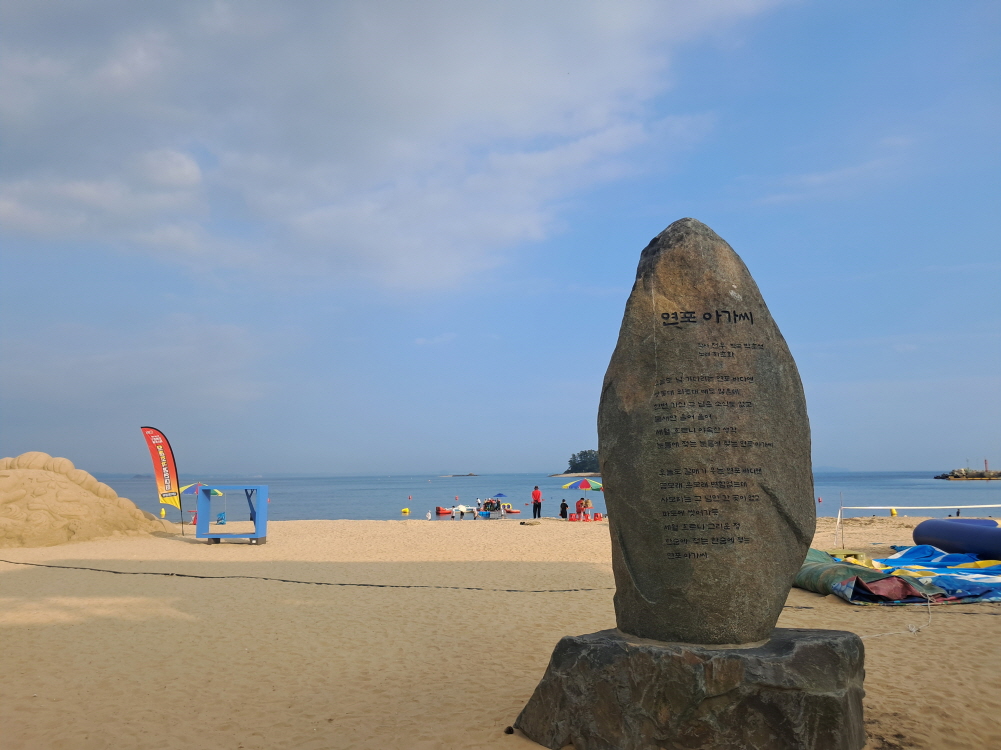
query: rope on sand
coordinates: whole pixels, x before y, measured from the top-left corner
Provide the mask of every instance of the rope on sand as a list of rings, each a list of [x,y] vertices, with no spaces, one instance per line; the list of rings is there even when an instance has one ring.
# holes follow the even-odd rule
[[[53,565],[5,560],[0,558],[0,563],[67,570],[77,570],[125,575],[142,575],[187,578],[209,580],[242,579],[322,586],[412,589],[417,588],[513,593],[564,593],[614,590],[614,587],[591,588],[578,588],[547,590],[502,589],[498,588],[431,585],[420,585],[330,582],[322,581],[308,581],[270,577],[242,575],[231,575],[213,576],[167,572],[145,571],[127,571],[76,566]]]
[[[929,626],[932,618],[931,601],[931,597],[925,597],[926,601],[928,618],[926,623],[920,626],[916,626],[912,624],[907,624],[907,631],[897,631],[859,636],[863,639],[879,637],[898,634],[907,635],[915,635],[920,631]]]

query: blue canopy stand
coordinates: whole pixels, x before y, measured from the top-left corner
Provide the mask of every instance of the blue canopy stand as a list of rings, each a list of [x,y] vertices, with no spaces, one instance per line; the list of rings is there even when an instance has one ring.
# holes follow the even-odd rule
[[[268,485],[218,485],[212,486],[204,485],[199,488],[197,503],[196,539],[207,539],[210,544],[221,543],[221,539],[232,539],[239,538],[248,539],[251,544],[265,544],[267,540],[267,514],[269,495]],[[211,512],[211,494],[215,489],[223,493],[241,491],[245,494],[249,508],[250,519],[254,524],[254,533],[221,533],[209,531]]]

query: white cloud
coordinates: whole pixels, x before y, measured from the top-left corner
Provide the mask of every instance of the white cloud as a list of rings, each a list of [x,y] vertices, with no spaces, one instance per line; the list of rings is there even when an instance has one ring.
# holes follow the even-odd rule
[[[774,4],[771,0],[721,0],[717,2],[515,2],[175,3],[163,5],[99,3],[53,7],[11,0],[0,53],[0,124],[6,133],[0,157],[0,211],[7,231],[26,237],[77,237],[159,250],[175,236],[179,258],[197,258],[203,264],[326,276],[365,275],[391,285],[440,285],[500,262],[504,248],[554,232],[556,206],[574,193],[637,168],[639,150],[663,155],[690,145],[712,122],[690,111],[657,123],[651,119],[651,102],[669,87],[671,54],[677,45],[730,27]]]
[[[200,168],[195,160],[190,156],[182,152],[170,149],[158,149],[143,154],[140,160],[140,172],[150,184],[161,187],[172,188],[191,188],[199,185],[202,177]]]
[[[30,179],[0,183],[0,219],[6,231],[37,237],[64,237],[110,241],[122,238],[136,231],[145,230],[169,217],[178,215],[192,217],[205,213],[196,191],[161,185],[138,185],[116,176],[98,180],[48,178]]]

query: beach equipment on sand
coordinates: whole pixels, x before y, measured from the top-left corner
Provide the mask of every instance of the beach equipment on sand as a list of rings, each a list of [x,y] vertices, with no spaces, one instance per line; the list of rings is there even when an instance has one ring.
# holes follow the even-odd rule
[[[520,514],[521,510],[513,508],[511,503],[501,503],[501,510],[507,513]]]
[[[925,511],[930,510],[951,509],[955,508],[958,517],[961,509],[974,509],[1001,508],[1001,504],[953,505],[929,506],[897,506],[893,507],[889,506],[844,506],[840,505],[835,525],[834,540],[836,545],[838,542],[838,533],[841,532],[841,544],[844,545],[844,531],[842,523],[845,510],[888,510],[892,511],[907,510],[918,510]]]
[[[216,514],[216,525],[226,525],[228,508],[226,504],[224,493],[218,489],[212,488],[208,490],[211,496],[220,496],[224,497],[224,508],[222,512]],[[197,482],[181,487],[179,491],[182,495],[188,494],[197,496],[201,488],[207,486],[200,482]],[[191,523],[197,524],[198,513],[196,511]]]
[[[587,503],[586,507],[591,509],[591,502],[588,498],[588,490],[594,490],[597,492],[602,492],[602,483],[597,480],[582,479],[570,482],[563,486],[563,490],[584,490],[584,498]]]
[[[974,554],[949,554],[929,544],[905,548],[888,558],[871,560],[858,553],[851,555],[830,554],[811,548],[794,582],[795,587],[823,594],[833,594],[852,604],[889,605],[924,604],[970,604],[984,602],[1001,602],[1001,560],[981,560]]]
[[[587,490],[602,491],[602,483],[594,479],[589,479],[583,478],[566,484],[561,487],[564,489],[582,490],[584,493],[585,507],[591,508],[590,501],[587,497]]]
[[[196,538],[205,538],[211,544],[221,543],[222,539],[244,538],[249,540],[251,544],[266,544],[269,495],[268,485],[220,485],[213,487],[202,485],[198,490],[197,509]],[[250,520],[255,525],[252,533],[240,532],[228,533],[210,532],[209,521],[213,496],[221,496],[225,498],[225,492],[235,492],[243,491],[248,504]],[[217,524],[225,521],[227,508],[217,516]]]
[[[602,483],[594,479],[582,478],[563,485],[562,488],[567,489],[582,490],[584,493],[584,498],[586,502],[585,507],[591,507],[590,502],[587,498],[587,490],[602,491]]]
[[[913,530],[913,538],[916,545],[931,545],[949,553],[970,553],[1001,561],[1001,531],[996,520],[989,519],[955,518],[956,519],[930,519],[922,522]]]

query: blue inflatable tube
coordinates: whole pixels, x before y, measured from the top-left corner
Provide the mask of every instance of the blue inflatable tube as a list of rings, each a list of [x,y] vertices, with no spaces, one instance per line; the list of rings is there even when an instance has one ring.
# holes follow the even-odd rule
[[[974,553],[985,559],[1001,560],[1001,530],[996,521],[988,519],[930,519],[920,523],[913,531],[914,544],[932,545],[948,553]]]

